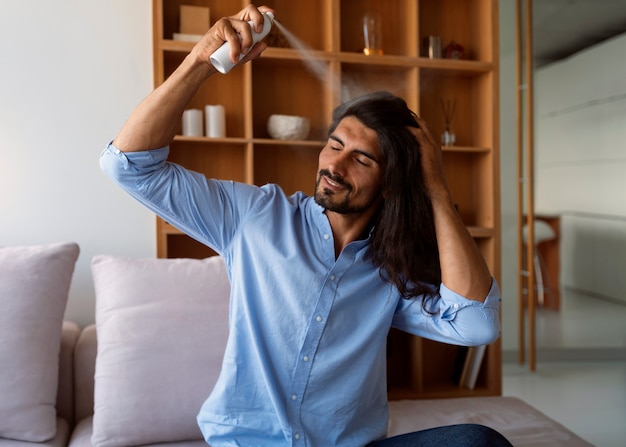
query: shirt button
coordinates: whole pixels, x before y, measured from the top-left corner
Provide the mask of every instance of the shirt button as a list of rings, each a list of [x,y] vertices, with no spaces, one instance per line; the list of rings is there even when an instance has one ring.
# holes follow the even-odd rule
[[[325,240],[331,239],[330,238],[329,234],[324,234],[324,236],[323,236]]]
[[[297,395],[295,394],[294,393],[291,397],[292,400],[295,401],[297,400]]]
[[[309,357],[308,356],[304,356],[303,359],[304,362],[308,362],[309,361]]]
[[[297,432],[294,436],[295,439],[298,440],[300,439],[300,434],[298,433]]]
[[[336,277],[334,276],[336,275],[331,275],[330,278],[331,281],[334,281]]]
[[[316,318],[317,323],[318,322],[321,322],[322,321],[322,317],[318,315]]]
[[[460,308],[459,307],[459,305],[460,304],[456,303],[452,306],[456,309]]]
[[[114,153],[116,154],[120,154],[121,150],[119,149],[115,149]]]

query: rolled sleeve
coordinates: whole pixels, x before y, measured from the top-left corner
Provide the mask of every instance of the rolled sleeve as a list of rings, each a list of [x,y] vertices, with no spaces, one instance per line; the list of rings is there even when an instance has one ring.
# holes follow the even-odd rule
[[[190,188],[183,187],[182,174],[170,165],[168,170],[167,158],[169,153],[169,147],[147,151],[131,152],[123,152],[110,142],[100,156],[100,166],[105,175],[139,202],[162,218],[175,225],[184,225],[186,216],[179,216],[175,208],[178,202]],[[190,179],[186,183],[191,184]],[[198,181],[203,181],[199,177]]]
[[[241,221],[254,206],[260,206],[269,196],[265,189],[250,185],[226,180],[208,179],[204,173],[192,171],[176,163],[168,161],[169,147],[137,152],[123,152],[110,142],[100,156],[100,165],[103,173],[139,202],[164,220],[191,237],[221,254],[230,244],[238,228]]]
[[[105,175],[113,180],[117,183],[128,188],[134,188],[138,183],[141,177],[136,174],[140,173],[146,175],[158,170],[165,164],[169,153],[169,147],[164,147],[156,150],[137,152],[131,152],[127,153],[114,146],[111,141],[100,155],[100,166]]]
[[[500,324],[499,311],[501,300],[500,290],[496,281],[492,279],[491,287],[484,302],[469,299],[449,289],[441,283],[440,290],[440,296],[432,305],[428,307],[431,313],[426,312],[422,307],[422,299],[408,300],[402,300],[394,318],[393,326],[419,336],[447,343],[471,346],[485,345],[494,342],[500,335]]]

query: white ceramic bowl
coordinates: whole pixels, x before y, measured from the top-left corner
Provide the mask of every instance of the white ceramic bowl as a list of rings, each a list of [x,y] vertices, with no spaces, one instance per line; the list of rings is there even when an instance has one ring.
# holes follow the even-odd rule
[[[310,121],[308,118],[300,116],[274,114],[269,117],[267,124],[267,129],[270,136],[275,139],[286,140],[302,140],[308,137],[310,129]]]

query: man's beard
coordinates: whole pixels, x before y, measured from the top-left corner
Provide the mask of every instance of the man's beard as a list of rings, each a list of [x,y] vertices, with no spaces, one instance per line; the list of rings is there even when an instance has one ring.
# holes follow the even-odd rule
[[[360,214],[371,208],[378,198],[378,194],[365,204],[350,204],[351,194],[353,189],[351,185],[347,184],[341,176],[334,176],[327,170],[320,170],[316,181],[314,197],[315,202],[326,210],[340,214]],[[334,182],[345,188],[347,192],[344,198],[339,202],[332,201],[336,193],[328,188],[324,188],[320,191],[319,186],[323,176],[329,177]]]

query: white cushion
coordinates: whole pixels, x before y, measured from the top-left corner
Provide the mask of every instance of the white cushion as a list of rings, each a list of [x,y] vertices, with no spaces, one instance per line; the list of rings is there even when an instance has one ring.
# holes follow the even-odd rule
[[[216,382],[220,370],[228,332],[228,306],[230,285],[223,260],[217,256],[203,260],[185,259],[134,259],[97,256],[91,261],[96,293],[96,323],[98,342],[98,354],[96,364],[94,400],[93,444],[98,447],[116,447],[202,439],[196,420],[197,413]]]
[[[41,442],[53,439],[56,435],[57,425],[55,406],[58,380],[59,356],[62,324],[75,263],[79,254],[79,246],[73,242],[38,246],[4,247],[0,249],[0,437],[31,442]]]

